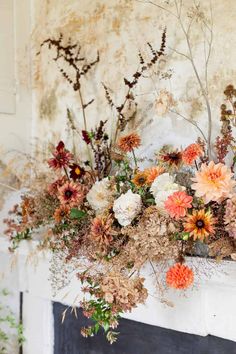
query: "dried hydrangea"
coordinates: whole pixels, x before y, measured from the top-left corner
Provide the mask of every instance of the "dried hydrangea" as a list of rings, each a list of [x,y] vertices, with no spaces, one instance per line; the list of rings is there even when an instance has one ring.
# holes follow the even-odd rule
[[[120,273],[116,272],[112,272],[103,277],[101,281],[101,291],[102,289],[104,299],[109,303],[115,303],[118,309],[119,307],[123,312],[130,311],[140,303],[144,303],[148,295],[147,290],[143,287],[144,279],[138,277],[134,278],[130,278],[125,276]]]
[[[118,221],[120,225],[125,226],[130,225],[133,220],[139,213],[141,211],[142,203],[140,195],[134,193],[130,190],[127,190],[129,191],[123,194],[117,199],[115,201],[113,206],[113,210],[115,214],[115,217]]]
[[[130,263],[133,263],[135,268],[138,269],[148,260],[155,261],[161,261],[176,258],[179,254],[179,243],[173,239],[173,235],[178,231],[178,224],[174,223],[171,219],[160,214],[156,207],[153,206],[146,209],[137,226],[129,227],[123,229],[123,233],[129,237],[129,241],[125,247],[124,254],[124,259],[128,259]]]

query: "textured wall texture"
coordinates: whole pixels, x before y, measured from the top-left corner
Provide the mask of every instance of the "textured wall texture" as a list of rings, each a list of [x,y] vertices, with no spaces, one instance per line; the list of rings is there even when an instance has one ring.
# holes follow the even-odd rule
[[[62,32],[66,43],[69,38],[81,44],[81,52],[90,59],[95,59],[99,50],[101,60],[82,83],[82,91],[86,101],[96,99],[86,110],[89,129],[93,128],[99,120],[108,120],[108,131],[113,132],[117,117],[115,112],[111,110],[105,98],[102,82],[109,86],[113,99],[118,106],[126,95],[127,88],[124,83],[124,77],[129,79],[139,66],[139,50],[146,59],[151,56],[146,42],[150,42],[157,50],[161,42],[162,28],[167,27],[167,40],[166,55],[150,70],[146,73],[134,90],[135,99],[138,105],[136,117],[129,125],[128,129],[134,129],[142,133],[144,147],[139,151],[139,155],[151,157],[154,151],[164,144],[173,143],[178,146],[185,146],[200,134],[197,129],[175,113],[170,112],[161,117],[155,108],[155,101],[163,88],[171,93],[176,103],[174,110],[188,119],[198,123],[202,130],[206,133],[207,125],[206,106],[191,64],[185,55],[189,55],[186,39],[178,19],[172,14],[179,10],[182,2],[155,0],[156,6],[147,1],[129,0],[34,0],[34,13],[35,25],[33,33],[33,52],[37,53],[42,42],[48,38],[57,38]],[[226,85],[233,82],[235,75],[235,60],[232,44],[236,42],[236,36],[234,16],[236,9],[236,1],[230,0],[201,1],[199,8],[193,0],[184,0],[180,15],[185,29],[189,34],[190,42],[193,58],[204,86],[207,74],[213,121],[213,136],[217,134],[219,127],[220,105],[223,101],[223,92]],[[70,135],[66,130],[66,108],[72,109],[78,129],[83,129],[82,113],[78,95],[63,78],[53,57],[54,53],[45,46],[34,60],[34,133],[43,141],[53,138],[56,143],[58,136],[70,140]],[[204,71],[210,44],[211,53],[208,64],[208,73]],[[213,32],[212,43],[210,29],[211,23]]]

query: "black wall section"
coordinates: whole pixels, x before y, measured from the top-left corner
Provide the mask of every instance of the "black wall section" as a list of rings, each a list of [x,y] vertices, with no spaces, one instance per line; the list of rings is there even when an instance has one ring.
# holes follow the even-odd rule
[[[54,312],[55,338],[55,345],[54,354],[236,354],[236,343],[215,337],[211,336],[203,337],[192,335],[148,325],[128,320],[122,319],[118,330],[120,334],[117,342],[112,345],[108,344],[102,333],[92,338],[83,338],[80,333],[80,328],[88,324],[88,320],[84,318],[80,310],[78,310],[78,319],[68,311],[64,322],[65,323],[61,324],[62,313],[66,307],[58,303],[54,303],[53,308]]]

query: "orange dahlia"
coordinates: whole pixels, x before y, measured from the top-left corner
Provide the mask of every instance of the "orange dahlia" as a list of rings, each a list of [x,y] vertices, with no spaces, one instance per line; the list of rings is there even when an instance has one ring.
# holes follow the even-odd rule
[[[166,274],[166,282],[168,286],[177,289],[181,290],[186,289],[193,284],[194,278],[194,274],[192,270],[192,269],[185,265],[178,263],[177,263],[168,270]]]
[[[132,180],[132,182],[136,185],[134,186],[141,187],[142,187],[146,185],[147,183],[147,175],[144,170],[143,172],[138,172],[134,177]]]
[[[157,177],[163,173],[165,172],[163,171],[165,171],[163,167],[159,166],[157,166],[149,168],[144,171],[146,173],[147,177],[147,182],[148,184],[152,184],[156,178]]]
[[[203,241],[205,238],[214,233],[214,228],[215,220],[212,215],[210,211],[205,212],[205,211],[206,210],[203,209],[199,210],[194,210],[192,214],[187,215],[186,220],[184,224],[184,228],[185,232],[188,232],[195,239],[193,240],[199,239]]]
[[[190,196],[184,191],[176,191],[168,197],[164,204],[165,208],[165,210],[169,213],[172,218],[179,219],[180,217],[184,217],[186,214],[187,209],[192,207],[191,203],[192,203],[193,198]]]
[[[127,152],[131,152],[134,148],[138,148],[141,144],[141,139],[138,134],[134,133],[131,133],[127,135],[120,138],[118,142],[118,145],[119,149],[127,153]]]
[[[185,148],[185,149],[182,154],[182,158],[183,162],[187,165],[192,165],[196,159],[202,155],[203,155],[203,153],[202,149],[200,145],[196,143],[194,143]]]
[[[200,171],[196,172],[195,178],[191,179],[196,183],[193,183],[192,188],[196,191],[195,195],[202,198],[206,204],[212,201],[220,202],[232,195],[233,189],[236,183],[232,178],[233,174],[228,167],[221,163],[216,164],[212,161],[208,164],[203,164]]]

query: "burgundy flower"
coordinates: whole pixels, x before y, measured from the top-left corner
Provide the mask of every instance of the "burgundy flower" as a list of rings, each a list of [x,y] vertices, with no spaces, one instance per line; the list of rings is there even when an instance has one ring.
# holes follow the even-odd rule
[[[76,180],[80,178],[85,174],[85,170],[77,164],[72,164],[74,165],[70,165],[70,177],[74,180]]]
[[[87,143],[85,144],[90,144],[91,143],[91,139],[88,132],[84,130],[82,130],[82,134],[83,140]]]
[[[48,165],[55,170],[57,170],[65,167],[68,166],[73,156],[72,155],[69,151],[65,149],[65,146],[63,142],[61,140],[52,154],[54,157],[48,160]]]

